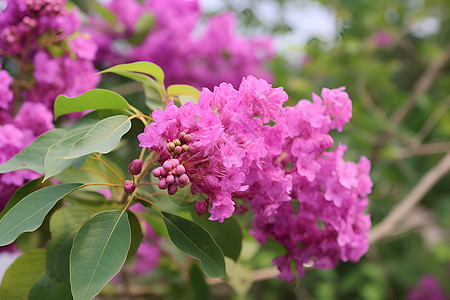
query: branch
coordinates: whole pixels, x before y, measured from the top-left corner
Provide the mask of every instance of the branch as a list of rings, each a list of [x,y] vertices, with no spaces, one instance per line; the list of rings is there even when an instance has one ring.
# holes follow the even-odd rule
[[[399,151],[399,155],[395,158],[398,159],[403,159],[416,156],[430,155],[433,154],[446,153],[450,148],[450,142],[434,142],[436,143],[432,143],[422,144],[416,147],[411,147],[401,148]]]
[[[369,243],[374,243],[383,238],[391,234],[394,230],[398,222],[407,216],[408,216],[411,210],[426,194],[440,179],[450,171],[450,151],[439,161],[439,163],[426,173],[419,182],[401,202],[376,226],[372,230],[369,239]]]
[[[444,53],[443,57],[439,60],[431,62],[427,67],[425,71],[422,75],[418,80],[414,86],[411,95],[407,101],[399,108],[397,110],[392,117],[392,121],[394,125],[399,125],[416,103],[419,97],[429,89],[441,70],[446,65],[450,58],[450,45],[448,45]]]

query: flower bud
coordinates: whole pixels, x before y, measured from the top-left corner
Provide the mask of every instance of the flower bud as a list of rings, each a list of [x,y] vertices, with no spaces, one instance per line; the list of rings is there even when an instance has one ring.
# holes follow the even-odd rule
[[[180,146],[176,146],[174,150],[174,152],[176,155],[180,155],[182,152],[182,147]]]
[[[143,164],[141,160],[137,159],[136,159],[132,161],[128,167],[129,172],[133,175],[137,175],[141,173],[142,167]]]
[[[176,174],[180,176],[185,173],[185,167],[182,165],[178,165],[176,168]]]
[[[134,183],[132,181],[126,180],[123,185],[123,188],[126,193],[133,193],[135,191],[136,187]]]
[[[168,187],[168,194],[170,195],[174,195],[177,191],[177,186],[174,184],[170,184]]]
[[[166,178],[166,182],[169,184],[173,184],[175,181],[175,179],[173,175],[168,175]]]
[[[205,214],[208,208],[208,203],[206,201],[200,200],[195,203],[195,209],[198,215],[201,216]]]
[[[173,166],[171,162],[170,161],[166,161],[163,163],[163,167],[166,172],[167,172],[173,169]]]
[[[188,151],[189,148],[188,145],[182,145],[181,148],[182,146],[182,151],[183,153]]]
[[[165,179],[161,179],[158,184],[158,187],[161,189],[165,189],[169,186],[168,185]]]
[[[181,146],[181,141],[179,139],[175,139],[173,142],[175,146]]]
[[[157,167],[159,168],[154,169],[152,174],[153,174],[154,177],[160,177],[161,175],[161,167]]]

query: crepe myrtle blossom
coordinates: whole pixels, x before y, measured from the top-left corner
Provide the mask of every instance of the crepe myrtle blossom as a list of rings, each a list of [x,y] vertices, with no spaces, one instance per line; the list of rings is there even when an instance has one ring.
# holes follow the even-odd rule
[[[345,161],[344,156],[347,146],[340,144],[336,146],[329,132],[334,129],[341,131],[352,115],[352,103],[344,88],[332,89],[323,88],[320,96],[313,93],[313,101],[301,100],[293,107],[282,107],[288,97],[282,88],[274,88],[264,80],[250,76],[243,79],[238,90],[224,82],[213,90],[203,89],[197,105],[189,102],[178,107],[171,102],[163,111],[157,110],[152,114],[154,121],[138,137],[141,146],[158,153],[161,165],[152,172],[159,180],[159,187],[173,194],[178,188],[189,184],[192,194],[201,193],[204,199],[196,202],[195,209],[200,216],[209,210],[211,220],[223,221],[234,213],[244,213],[250,207],[254,215],[251,234],[262,244],[270,237],[285,247],[286,254],[273,260],[280,271],[279,277],[289,281],[295,277],[290,263],[295,262],[298,275],[303,277],[305,265],[320,268],[333,268],[339,260],[356,262],[368,249],[368,237],[371,224],[370,216],[364,213],[368,203],[367,195],[371,192],[370,163],[363,155],[358,162]]]

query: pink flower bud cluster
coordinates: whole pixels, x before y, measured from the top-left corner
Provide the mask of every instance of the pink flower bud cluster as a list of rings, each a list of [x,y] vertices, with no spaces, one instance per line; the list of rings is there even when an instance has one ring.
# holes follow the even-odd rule
[[[158,188],[163,189],[167,189],[169,194],[172,195],[177,192],[177,187],[183,188],[189,184],[189,178],[186,174],[185,168],[178,159],[170,159],[163,162],[162,167],[155,168],[152,175],[159,178]]]
[[[7,0],[5,9],[0,14],[0,60],[4,57],[8,58],[3,70],[0,70],[0,163],[7,161],[29,144],[38,136],[54,127],[52,111],[55,98],[60,94],[75,96],[95,87],[99,81],[99,77],[96,73],[92,60],[95,54],[96,47],[91,40],[84,36],[75,33],[82,26],[75,9],[70,11],[64,7],[66,0]],[[0,210],[2,209],[17,187],[39,175],[31,171],[18,171],[0,175]],[[9,67],[14,68],[15,64],[19,67],[18,73],[22,74],[20,90],[12,90],[14,83],[8,72]]]
[[[184,82],[200,88],[205,86],[211,88],[221,82],[228,82],[237,87],[242,77],[251,73],[270,80],[272,76],[263,66],[274,55],[272,39],[266,37],[249,39],[236,34],[236,16],[230,13],[224,13],[208,18],[202,32],[197,28],[202,20],[202,14],[198,0],[151,0],[147,1],[129,0],[113,0],[108,3],[108,7],[115,15],[120,26],[98,18],[92,18],[88,24],[86,30],[91,33],[99,47],[97,62],[109,65],[140,60],[151,61],[164,67],[167,84]],[[138,45],[125,42],[133,35],[139,18],[143,17],[150,18],[155,17],[155,22],[146,38]]]
[[[304,265],[313,265],[318,268],[332,268],[340,259],[344,261],[357,261],[368,249],[368,235],[371,224],[370,216],[364,213],[368,203],[367,195],[371,192],[372,183],[369,176],[370,162],[363,156],[358,163],[343,160],[346,146],[340,144],[333,150],[334,141],[329,132],[333,130],[341,131],[352,116],[352,106],[350,98],[343,88],[331,90],[323,88],[321,96],[313,94],[313,101],[302,100],[294,107],[282,107],[288,96],[281,88],[273,88],[266,81],[249,76],[243,79],[238,91],[228,84],[222,84],[213,91],[204,88],[197,104],[187,103],[178,108],[171,102],[164,111],[157,110],[152,114],[154,121],[138,137],[141,146],[157,152],[163,169],[166,162],[176,158],[185,168],[185,173],[190,180],[192,194],[201,193],[206,200],[197,201],[195,207],[198,214],[211,213],[209,220],[223,221],[234,213],[244,213],[250,205],[254,215],[252,234],[262,244],[270,237],[286,248],[286,254],[273,260],[280,271],[280,278],[291,281],[294,276],[290,262],[296,263],[298,274],[302,277]],[[167,144],[179,138],[181,133],[190,135],[191,140],[183,142],[189,150],[180,154],[168,150]]]

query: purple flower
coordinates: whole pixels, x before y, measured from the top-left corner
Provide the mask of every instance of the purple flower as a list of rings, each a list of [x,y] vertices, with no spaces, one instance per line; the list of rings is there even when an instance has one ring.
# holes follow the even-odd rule
[[[444,293],[439,283],[434,276],[430,274],[427,274],[422,277],[417,285],[409,292],[408,297],[409,300],[448,300],[449,298]]]

